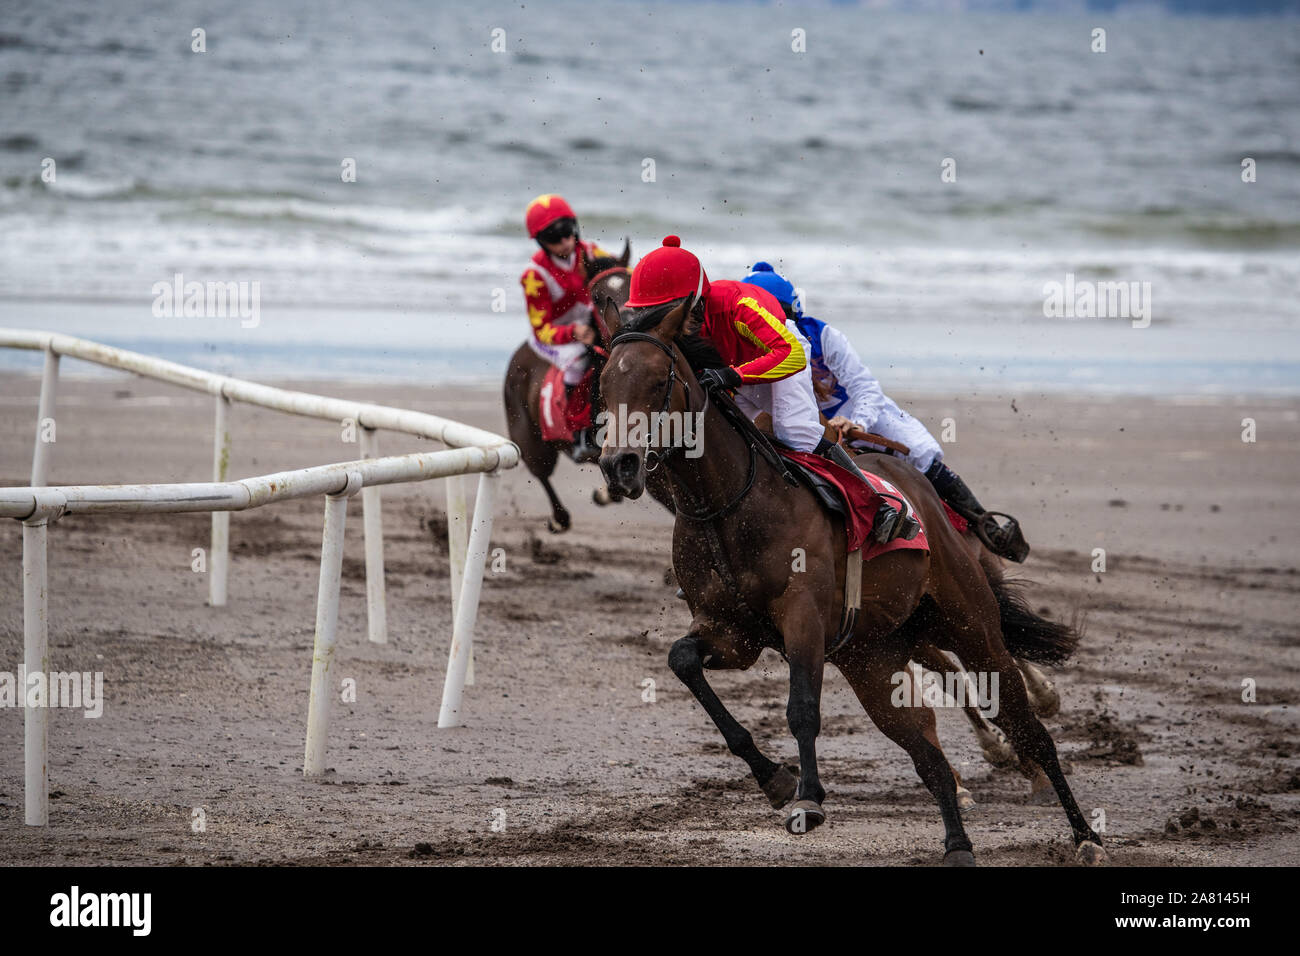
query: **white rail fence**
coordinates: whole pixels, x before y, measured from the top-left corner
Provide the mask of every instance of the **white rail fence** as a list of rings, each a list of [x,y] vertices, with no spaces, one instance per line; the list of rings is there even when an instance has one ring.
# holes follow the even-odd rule
[[[518,464],[518,448],[501,436],[429,414],[275,388],[215,374],[77,338],[46,332],[0,328],[0,347],[39,350],[45,354],[30,488],[0,488],[0,515],[23,523],[24,662],[26,672],[48,675],[39,705],[24,707],[25,817],[27,825],[48,824],[48,764],[49,690],[47,537],[49,524],[68,514],[211,512],[210,604],[223,607],[227,600],[229,513],[287,500],[324,494],[325,510],[312,672],[303,773],[311,778],[324,773],[332,688],[331,669],[336,645],[344,531],[348,498],[362,493],[369,641],[387,642],[380,485],[445,478],[453,619],[452,641],[437,726],[460,726],[464,685],[473,683],[472,641],[493,520],[499,470]],[[49,487],[46,483],[51,443],[45,439],[47,424],[54,420],[60,356],[73,357],[215,396],[212,482]],[[235,402],[337,422],[352,420],[360,430],[362,459],[237,480],[227,480],[231,445],[230,406]],[[381,428],[441,441],[447,450],[379,458],[377,433]],[[481,474],[472,519],[468,511],[467,476]]]

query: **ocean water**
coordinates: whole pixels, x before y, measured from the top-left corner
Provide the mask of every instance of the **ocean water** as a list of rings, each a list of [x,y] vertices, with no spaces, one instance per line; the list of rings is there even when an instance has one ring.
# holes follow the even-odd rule
[[[739,277],[756,258],[776,262],[803,291],[811,312],[843,327],[888,389],[1300,393],[1300,20],[1088,15],[904,14],[846,5],[639,3],[419,3],[412,0],[183,3],[45,3],[0,13],[0,325],[58,330],[246,377],[367,379],[429,383],[496,379],[528,328],[517,277],[534,248],[521,226],[524,204],[539,192],[563,192],[580,212],[584,236],[643,255],[670,231],[701,256],[711,277]],[[258,283],[260,319],[155,317],[153,287],[180,272],[187,281]],[[1075,281],[1132,282],[1150,291],[1149,325],[1126,316],[1071,318],[1044,315],[1045,286]],[[0,350],[0,369],[39,369],[38,356]],[[1106,53],[1091,52],[1093,28],[1106,29]],[[341,181],[343,159],[356,160],[357,182]],[[207,52],[191,51],[193,29],[204,29]],[[1255,160],[1256,182],[1242,182],[1244,158]],[[944,159],[955,161],[955,182],[941,181]]]

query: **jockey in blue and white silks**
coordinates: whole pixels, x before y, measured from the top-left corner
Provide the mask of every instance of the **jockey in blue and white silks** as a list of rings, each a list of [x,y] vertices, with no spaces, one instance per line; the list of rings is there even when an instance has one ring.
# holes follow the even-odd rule
[[[920,421],[902,409],[884,393],[877,379],[862,361],[848,338],[839,330],[821,320],[805,314],[790,282],[766,262],[757,262],[742,281],[765,289],[784,306],[787,323],[796,327],[809,346],[809,362],[820,411],[843,438],[852,425],[909,447],[907,460],[926,476],[944,501],[969,522],[983,542],[997,554],[1021,562],[1029,551],[1014,518],[985,510],[961,478],[943,463],[943,449]],[[870,445],[849,441],[850,446],[862,451],[874,450]],[[1008,520],[1001,524],[992,515],[1000,515]]]

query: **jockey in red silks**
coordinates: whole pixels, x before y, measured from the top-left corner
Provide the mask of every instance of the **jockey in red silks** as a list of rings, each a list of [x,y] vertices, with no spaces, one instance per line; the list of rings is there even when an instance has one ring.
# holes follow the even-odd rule
[[[704,369],[699,375],[700,384],[710,391],[735,390],[737,404],[753,419],[763,412],[770,414],[775,439],[795,450],[820,454],[866,481],[865,477],[842,447],[825,438],[808,363],[808,342],[785,322],[782,305],[763,288],[729,280],[710,281],[696,256],[682,248],[678,236],[667,236],[662,245],[643,258],[633,271],[623,327],[653,327],[657,315],[662,319],[685,302],[684,335],[697,335],[711,343],[726,364],[721,367]],[[874,537],[883,543],[901,535],[913,537],[918,527],[913,517],[902,514],[884,499],[874,523]]]
[[[591,347],[597,340],[591,299],[586,287],[587,278],[582,267],[583,251],[591,258],[610,255],[594,243],[580,239],[576,215],[567,202],[558,195],[544,194],[531,201],[526,209],[526,228],[540,247],[521,276],[532,333],[529,343],[534,352],[551,364],[563,370],[567,398],[573,400],[572,391],[583,380],[591,364]],[[576,461],[595,460],[600,451],[591,439],[590,402],[583,397],[588,412],[585,422],[575,435],[572,455]]]

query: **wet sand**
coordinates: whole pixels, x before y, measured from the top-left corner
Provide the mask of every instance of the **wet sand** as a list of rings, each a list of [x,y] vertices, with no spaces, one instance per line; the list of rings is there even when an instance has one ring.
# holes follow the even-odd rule
[[[192,548],[208,546],[208,516],[66,517],[50,530],[50,641],[54,669],[104,671],[104,717],[56,710],[50,735],[51,827],[23,826],[21,709],[0,709],[0,863],[935,864],[942,857],[940,816],[905,755],[871,725],[837,671],[828,668],[819,747],[829,822],[808,836],[790,836],[708,719],[666,667],[667,647],[687,629],[688,613],[666,582],[672,518],[647,499],[600,509],[589,500],[599,473],[561,462],[556,486],[575,516],[570,534],[547,534],[545,496],[522,468],[505,475],[492,547],[504,549],[505,570],[487,575],[476,638],[477,685],[467,690],[464,728],[435,727],[452,623],[441,481],[385,490],[389,644],[367,642],[360,504],[350,508],[340,623],[338,676],[356,678],[357,702],[335,704],[326,783],[301,777],[323,505],[319,498],[233,515],[229,606],[208,608],[206,577],[190,570]],[[1300,526],[1293,499],[1300,466],[1300,405],[1295,400],[896,396],[938,434],[949,417],[957,429],[945,455],[988,506],[1019,515],[1034,552],[1023,570],[1034,607],[1057,620],[1085,613],[1088,631],[1076,659],[1057,672],[1062,712],[1045,722],[1073,769],[1069,780],[1086,814],[1103,811],[1110,858],[1117,866],[1300,863],[1300,625]],[[207,480],[210,476],[212,399],[126,376],[61,382],[52,484]],[[940,712],[940,739],[980,804],[966,819],[981,864],[1072,863],[1068,828],[1059,807],[1031,806],[1023,777],[985,764],[961,714]],[[235,406],[232,475],[245,476],[359,457],[333,424]],[[785,723],[786,669],[770,651],[750,673],[710,675],[716,690],[771,754],[794,762],[796,750]],[[419,409],[504,432],[498,389],[316,386],[321,392]],[[0,482],[27,484],[39,382],[16,374],[0,377]],[[0,670],[15,671],[22,656],[21,525],[0,523]],[[436,444],[384,433],[384,453],[432,449]],[[1256,420],[1257,442],[1241,441],[1243,418]],[[1106,549],[1106,572],[1093,573],[1093,548]],[[1241,701],[1245,678],[1258,685],[1255,703]],[[192,830],[194,808],[204,809],[206,830]]]

